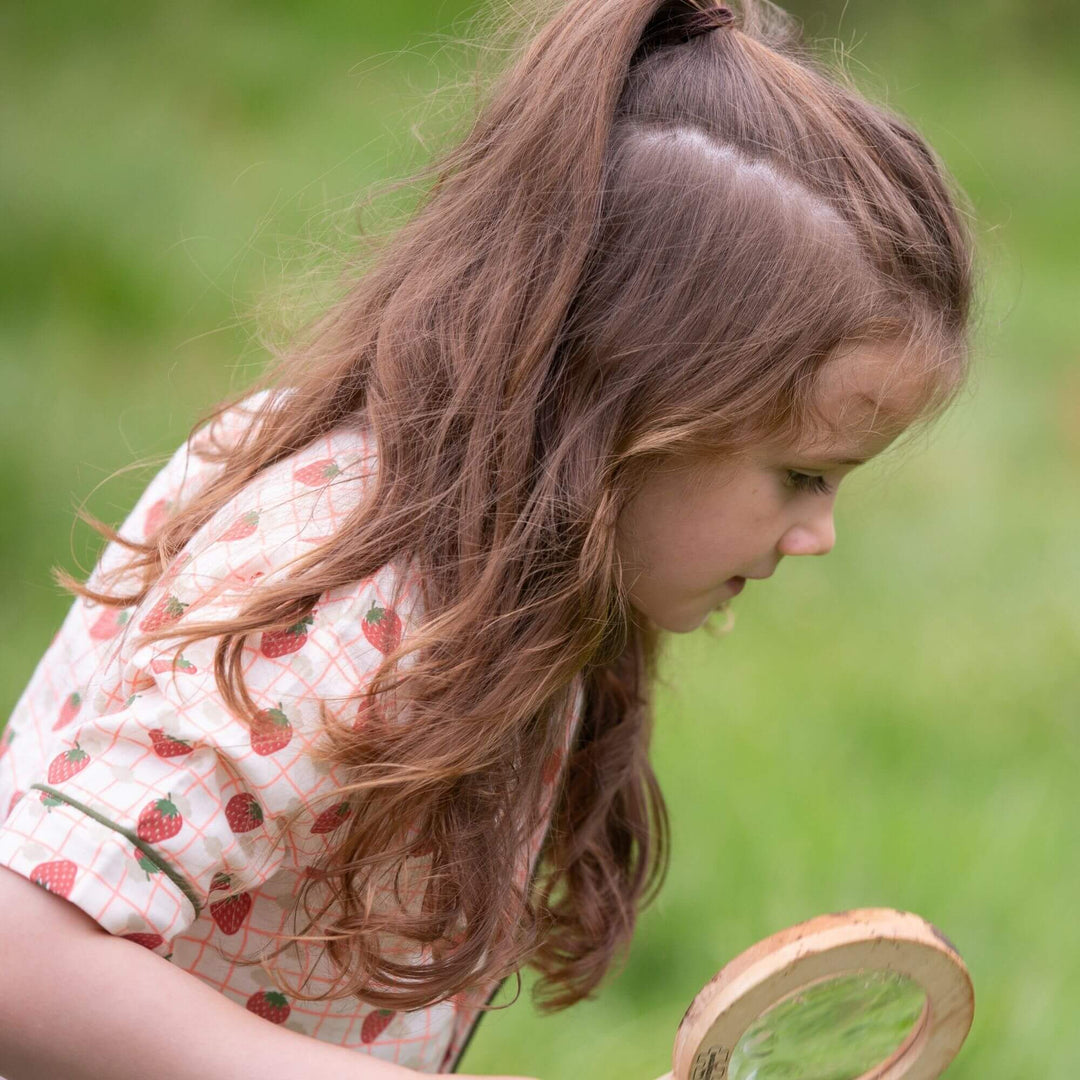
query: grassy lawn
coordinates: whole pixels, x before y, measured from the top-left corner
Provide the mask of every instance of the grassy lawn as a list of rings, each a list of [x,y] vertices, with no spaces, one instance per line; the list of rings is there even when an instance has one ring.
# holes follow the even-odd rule
[[[462,1069],[545,1077],[654,1077],[668,1069],[671,1038],[690,997],[727,959],[773,931],[823,912],[876,904],[916,911],[942,927],[966,957],[976,985],[976,1023],[949,1080],[1015,1077],[1072,1080],[1080,1074],[1080,944],[1077,774],[1080,770],[1080,483],[1080,326],[1077,319],[1080,145],[1073,136],[1080,103],[1074,8],[1030,20],[1004,4],[800,3],[810,30],[842,40],[854,78],[925,130],[976,205],[986,278],[976,374],[969,394],[933,433],[854,473],[838,506],[838,544],[830,559],[787,560],[769,583],[753,583],[738,601],[736,631],[720,642],[698,634],[670,638],[658,706],[655,759],[670,803],[674,836],[672,870],[660,901],[644,915],[629,959],[595,1000],[553,1017],[539,1018],[525,1000],[484,1020]],[[94,490],[115,468],[176,447],[199,410],[250,379],[266,358],[258,333],[275,334],[295,319],[277,295],[316,264],[321,245],[344,246],[353,196],[419,157],[408,132],[426,90],[455,74],[455,57],[429,38],[461,32],[471,8],[459,0],[356,6],[333,0],[172,4],[10,5],[0,16],[3,121],[0,358],[0,496],[4,501],[0,595],[12,632],[0,661],[0,717],[6,717],[69,604],[48,579],[51,564],[90,566],[97,538],[71,526],[73,500],[111,521],[122,517],[149,474],[132,474]]]

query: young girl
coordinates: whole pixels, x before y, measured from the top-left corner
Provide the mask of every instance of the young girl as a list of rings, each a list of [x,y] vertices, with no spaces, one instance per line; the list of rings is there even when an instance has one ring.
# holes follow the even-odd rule
[[[904,120],[863,99],[801,47],[790,18],[761,0],[730,9],[692,0],[574,0],[550,17],[498,83],[467,137],[426,171],[431,191],[373,266],[256,387],[210,415],[153,481],[117,532],[85,585],[59,574],[77,599],[17,705],[0,749],[0,1074],[21,1078],[389,1077],[452,1072],[493,988],[529,963],[540,972],[539,1003],[559,1009],[590,995],[630,940],[638,910],[660,886],[667,852],[665,808],[649,763],[650,691],[663,632],[690,632],[785,556],[827,553],[838,481],[913,425],[940,414],[963,386],[969,351],[973,250],[960,199],[931,150]]]

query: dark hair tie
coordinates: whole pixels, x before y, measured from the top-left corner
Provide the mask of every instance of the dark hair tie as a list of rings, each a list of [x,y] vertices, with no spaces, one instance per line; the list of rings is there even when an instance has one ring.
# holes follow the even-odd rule
[[[730,25],[735,21],[735,15],[731,8],[724,6],[715,6],[704,9],[694,6],[686,0],[670,0],[656,11],[643,33],[637,51],[639,55],[660,47],[682,44],[700,36]]]
[[[734,11],[726,6],[718,6],[694,12],[684,23],[684,31],[688,39],[725,27],[733,23],[735,19]]]

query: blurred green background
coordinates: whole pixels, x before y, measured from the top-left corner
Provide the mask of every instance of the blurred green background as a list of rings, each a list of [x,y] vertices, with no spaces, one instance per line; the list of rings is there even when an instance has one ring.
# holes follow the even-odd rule
[[[761,937],[822,912],[879,904],[917,911],[945,929],[965,956],[976,983],[977,1019],[950,1079],[1080,1076],[1080,843],[1080,670],[1080,385],[1078,313],[1080,9],[1064,0],[1022,8],[1000,1],[799,0],[788,5],[812,36],[834,40],[865,92],[911,117],[936,147],[973,200],[980,220],[985,305],[972,390],[932,435],[853,474],[837,507],[838,544],[830,559],[786,560],[775,578],[740,597],[735,633],[718,642],[700,633],[671,638],[658,705],[655,757],[675,830],[672,870],[660,901],[644,915],[627,964],[592,1002],[540,1019],[525,999],[481,1024],[462,1071],[569,1077],[653,1078],[667,1069],[672,1035],[690,998],[721,964]],[[2,600],[11,635],[0,657],[0,715],[6,717],[69,604],[47,575],[51,564],[91,565],[97,538],[71,521],[77,499],[110,522],[122,519],[149,472],[95,485],[133,459],[172,452],[200,410],[251,378],[266,358],[256,333],[293,319],[278,290],[317,266],[322,244],[341,250],[354,221],[348,205],[367,186],[423,159],[411,130],[431,88],[461,74],[452,39],[477,9],[463,0],[403,0],[383,5],[321,0],[192,0],[188,3],[55,0],[0,9],[0,201],[0,461]]]

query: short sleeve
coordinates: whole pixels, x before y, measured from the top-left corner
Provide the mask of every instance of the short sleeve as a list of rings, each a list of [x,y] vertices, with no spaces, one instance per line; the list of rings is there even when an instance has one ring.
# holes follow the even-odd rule
[[[267,705],[264,724],[249,731],[213,695],[204,693],[182,705],[156,685],[132,696],[127,707],[80,725],[17,804],[0,832],[0,862],[73,901],[111,932],[120,932],[137,913],[166,940],[188,928],[207,906],[216,874],[228,875],[231,884],[251,889],[271,878],[285,856],[285,847],[271,844],[284,824],[277,818],[313,796],[323,780],[306,761],[300,702],[282,685],[277,701]]]
[[[204,638],[177,652],[175,638],[140,644],[133,630],[191,618],[217,622],[235,612],[255,581],[278,573],[331,531],[360,496],[363,454],[330,444],[307,451],[308,463],[284,460],[195,534],[183,567],[161,581],[132,613],[115,657],[90,687],[78,719],[54,732],[44,763],[0,829],[0,863],[74,902],[111,933],[122,933],[138,917],[166,941],[193,925],[222,884],[250,891],[267,882],[285,863],[299,872],[325,851],[334,830],[350,811],[338,794],[341,778],[312,755],[325,712],[346,708],[409,625],[414,593],[391,565],[362,581],[323,593],[312,612],[286,631],[252,635],[242,653],[242,679],[260,712],[251,727],[234,714],[215,683],[214,654],[219,637]]]

